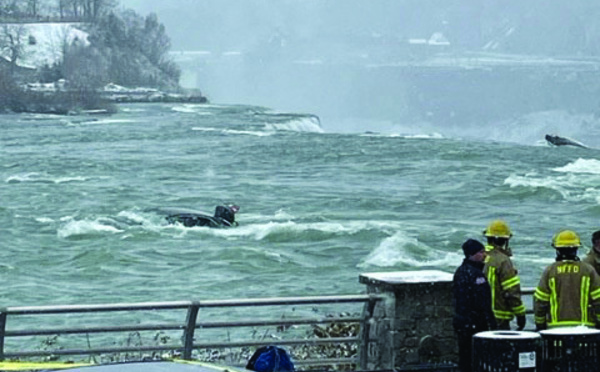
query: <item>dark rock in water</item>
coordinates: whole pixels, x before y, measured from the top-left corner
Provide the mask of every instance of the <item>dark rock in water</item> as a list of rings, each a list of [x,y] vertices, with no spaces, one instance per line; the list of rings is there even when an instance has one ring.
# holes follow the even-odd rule
[[[177,212],[173,211],[167,215],[166,220],[170,223],[180,223],[186,227],[204,226],[214,228],[231,227],[239,225],[235,220],[235,213],[239,212],[239,207],[235,205],[231,205],[229,206],[216,206],[214,215],[212,216],[205,214],[186,211]]]
[[[588,147],[574,140],[556,135],[550,135],[546,134],[545,137],[546,141],[547,141],[551,144],[557,146],[572,146],[586,148]]]
[[[211,216],[199,214],[183,213],[168,215],[165,219],[170,223],[174,224],[176,223],[180,223],[186,227],[204,226],[213,227],[230,227],[223,224],[221,221]]]

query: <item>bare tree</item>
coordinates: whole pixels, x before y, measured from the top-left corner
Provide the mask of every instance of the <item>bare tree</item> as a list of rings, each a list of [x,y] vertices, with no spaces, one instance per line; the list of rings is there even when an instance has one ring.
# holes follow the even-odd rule
[[[61,20],[72,19],[76,19],[80,17],[80,11],[79,2],[82,0],[58,0],[58,12]]]
[[[71,17],[79,18],[83,18],[88,21],[98,21],[100,17],[106,14],[117,6],[117,0],[59,0],[59,7],[61,10],[61,14],[66,13],[66,9],[70,8]]]
[[[3,54],[8,55],[11,67],[11,72],[14,72],[18,60],[24,57],[25,49],[25,43],[26,29],[23,25],[3,24],[0,35],[0,46],[2,49]]]
[[[27,14],[32,17],[35,18],[39,17],[38,16],[39,6],[39,0],[27,0]]]
[[[20,2],[17,0],[0,0],[0,15],[2,15],[12,17],[17,16],[21,12],[20,7]]]
[[[83,15],[81,8],[81,1],[83,0],[69,0],[67,3],[68,5],[71,9],[71,16],[74,18],[78,18]]]
[[[92,0],[94,5],[93,4],[94,20],[98,20],[99,17],[104,15],[113,10],[117,7],[119,1],[115,0]]]

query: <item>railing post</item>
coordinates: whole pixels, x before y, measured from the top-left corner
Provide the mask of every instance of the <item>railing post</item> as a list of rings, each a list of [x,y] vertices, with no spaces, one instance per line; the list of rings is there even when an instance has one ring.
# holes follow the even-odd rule
[[[7,317],[7,313],[5,309],[3,308],[1,309],[0,310],[0,361],[4,361],[4,354],[5,334]]]
[[[359,368],[364,371],[368,369],[368,361],[370,337],[370,325],[373,320],[374,309],[377,302],[374,298],[370,298],[368,302],[365,303],[362,316],[360,344],[359,355]]]
[[[183,337],[184,342],[183,360],[191,360],[194,343],[194,335],[197,322],[197,317],[199,310],[200,305],[199,302],[193,301],[188,309],[186,322],[186,326]]]

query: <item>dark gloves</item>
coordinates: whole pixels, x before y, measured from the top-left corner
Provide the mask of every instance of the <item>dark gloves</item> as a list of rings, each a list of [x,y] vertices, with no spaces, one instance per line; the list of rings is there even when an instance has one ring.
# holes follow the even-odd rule
[[[547,325],[546,323],[540,324],[536,323],[536,331],[539,331],[547,329]]]
[[[524,328],[526,324],[526,319],[525,315],[521,315],[517,316],[517,331],[522,331]]]

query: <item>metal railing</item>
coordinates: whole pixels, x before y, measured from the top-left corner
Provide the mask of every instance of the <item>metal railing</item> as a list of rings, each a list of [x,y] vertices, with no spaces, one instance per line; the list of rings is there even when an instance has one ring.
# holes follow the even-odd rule
[[[12,358],[43,357],[74,355],[87,355],[92,356],[112,353],[172,351],[180,354],[183,359],[192,359],[193,350],[259,346],[270,344],[288,345],[357,344],[358,356],[309,360],[295,360],[296,364],[322,365],[327,364],[358,364],[364,371],[368,362],[368,344],[377,340],[369,339],[369,327],[373,320],[373,311],[377,302],[383,300],[385,296],[375,295],[341,295],[339,296],[293,297],[223,300],[133,303],[85,305],[10,307],[0,309],[0,360]],[[6,351],[6,342],[8,338],[36,336],[70,335],[75,334],[84,335],[120,332],[141,332],[144,331],[182,331],[182,337],[179,343],[156,345],[118,346],[66,348],[55,348],[51,350],[32,350]],[[203,329],[273,326],[284,329],[301,325],[309,326],[335,323],[358,323],[360,327],[360,335],[351,335],[340,337],[280,339],[276,341],[249,339],[238,341],[209,341],[197,342],[196,337],[196,330]],[[344,316],[299,317],[278,319],[273,317],[262,319],[223,321],[205,321],[199,318],[200,309],[231,309],[231,308],[276,306],[334,304],[338,305],[342,303],[363,305],[358,312],[362,315]],[[118,325],[114,316],[109,319],[108,324],[92,325],[86,320],[82,326],[42,328],[38,319],[28,328],[10,329],[13,324],[22,327],[18,320],[21,316],[32,317],[60,314],[104,313],[149,311],[156,312],[162,310],[185,310],[185,320],[181,322],[158,322]]]
[[[521,294],[523,298],[530,298],[531,302],[532,300],[532,298],[535,291],[535,288],[533,287],[524,287],[522,288],[521,289]],[[533,309],[532,307],[528,307],[526,311],[527,314],[533,314]]]

